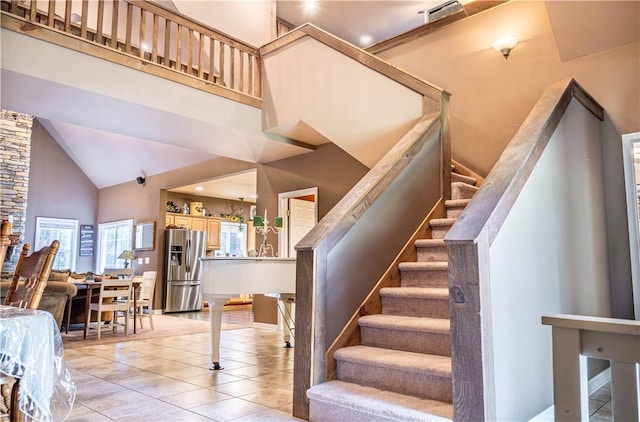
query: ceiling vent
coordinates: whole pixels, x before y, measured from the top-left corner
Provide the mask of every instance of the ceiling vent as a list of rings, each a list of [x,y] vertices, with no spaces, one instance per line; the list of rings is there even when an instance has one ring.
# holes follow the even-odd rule
[[[463,6],[456,0],[452,0],[441,4],[440,5],[425,11],[418,12],[424,14],[424,24],[431,23],[438,20],[455,13],[463,9]]]

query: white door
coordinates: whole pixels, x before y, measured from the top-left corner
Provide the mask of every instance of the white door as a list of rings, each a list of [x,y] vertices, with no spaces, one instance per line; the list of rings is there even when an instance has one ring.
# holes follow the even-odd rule
[[[315,209],[315,203],[311,201],[300,200],[293,198],[289,198],[289,257],[296,257],[295,245],[312,229],[316,222]]]

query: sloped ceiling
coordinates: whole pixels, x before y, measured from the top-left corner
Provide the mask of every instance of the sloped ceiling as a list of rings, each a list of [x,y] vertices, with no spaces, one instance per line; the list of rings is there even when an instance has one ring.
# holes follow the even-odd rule
[[[640,1],[545,1],[546,7],[560,57],[563,62],[625,44],[640,40],[640,29],[637,24],[640,13]]]

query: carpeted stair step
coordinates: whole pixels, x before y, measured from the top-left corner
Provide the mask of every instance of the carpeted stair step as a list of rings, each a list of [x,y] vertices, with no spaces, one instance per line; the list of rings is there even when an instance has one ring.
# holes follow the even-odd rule
[[[417,262],[448,261],[448,256],[447,247],[443,239],[418,239],[415,243],[417,254]]]
[[[410,316],[432,318],[450,318],[449,303],[449,288],[395,287],[381,288],[380,292],[382,307],[382,313],[388,315]]]
[[[429,222],[432,232],[432,239],[443,239],[455,222],[457,218],[436,218],[438,219],[433,219]]]
[[[307,393],[309,400],[309,420],[313,422],[359,421],[376,422],[389,422],[393,421],[406,422],[423,422],[427,421],[438,422],[452,421],[453,415],[453,409],[451,404],[439,401],[421,399],[410,396],[337,380],[333,380],[313,386]]]
[[[467,199],[472,198],[479,188],[462,182],[454,182],[450,185],[452,185],[452,199]]]
[[[460,182],[475,186],[477,182],[477,180],[473,177],[468,176],[453,172],[452,171],[451,180],[453,182]]]
[[[443,356],[425,354],[358,345],[337,350],[334,355],[337,365],[337,379],[344,381],[432,400],[452,402],[451,358]]]
[[[440,319],[377,314],[359,317],[359,325],[362,345],[420,353],[447,356],[451,356],[450,327],[449,319]]]
[[[445,201],[446,213],[446,218],[457,218],[461,214],[464,209],[469,203],[472,199],[459,199],[455,200],[449,200]]]
[[[398,265],[401,278],[401,287],[448,287],[448,262],[403,262]]]

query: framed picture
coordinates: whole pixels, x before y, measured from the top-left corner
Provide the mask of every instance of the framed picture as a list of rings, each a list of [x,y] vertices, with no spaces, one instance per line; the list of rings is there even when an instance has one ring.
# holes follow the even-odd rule
[[[252,220],[253,220],[256,215],[256,205],[251,205],[250,208],[250,215],[249,219]]]

